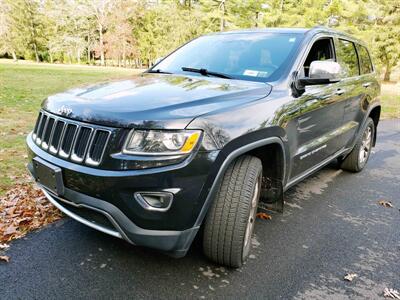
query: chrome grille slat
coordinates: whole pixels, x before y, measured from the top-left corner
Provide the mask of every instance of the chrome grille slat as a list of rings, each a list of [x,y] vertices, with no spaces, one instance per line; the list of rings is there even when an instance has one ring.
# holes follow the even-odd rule
[[[32,136],[33,141],[44,150],[56,156],[79,163],[83,163],[96,166],[100,164],[103,158],[111,134],[111,130],[101,126],[88,124],[63,118],[41,111],[38,116]]]
[[[45,150],[46,149],[48,148],[49,142],[53,128],[55,119],[50,117],[47,119],[47,123],[44,130],[42,142],[42,146]]]
[[[107,144],[110,134],[110,132],[105,130],[97,129],[94,134],[91,142],[87,156],[86,163],[92,165],[96,165],[101,161],[104,154],[105,148],[102,147],[103,144]]]
[[[57,120],[53,134],[51,139],[50,146],[50,152],[54,153],[54,154],[58,152],[59,146],[64,130],[65,126],[65,122],[61,121],[62,120]]]
[[[66,128],[63,136],[62,139],[59,152],[59,155],[66,158],[70,155],[73,144],[77,130],[77,125],[71,123],[66,125]]]
[[[37,136],[37,133],[39,125],[40,122],[43,114],[40,111],[36,122],[35,125],[33,132],[33,139],[35,140]]]
[[[92,128],[85,126],[81,126],[77,134],[76,138],[72,152],[71,159],[79,162],[83,161],[87,151],[93,130]]]
[[[47,122],[47,115],[43,114],[41,118],[41,119],[38,130],[36,140],[37,144],[40,144],[42,140],[42,138],[43,132]]]

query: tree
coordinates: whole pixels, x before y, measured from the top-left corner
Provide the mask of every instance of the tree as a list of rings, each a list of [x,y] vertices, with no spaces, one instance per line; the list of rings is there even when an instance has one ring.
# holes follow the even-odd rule
[[[96,22],[97,30],[99,39],[98,44],[98,51],[100,55],[100,63],[103,67],[105,64],[105,57],[104,38],[104,34],[107,28],[107,19],[112,9],[113,9],[114,1],[110,0],[86,0],[82,3],[85,4],[85,11],[87,12],[87,16],[93,16]]]
[[[133,59],[136,66],[151,65],[157,57],[164,56],[180,45],[202,34],[212,32],[257,27],[312,27],[318,25],[338,28],[354,35],[367,43],[379,68],[384,70],[384,79],[389,81],[393,68],[397,65],[400,58],[400,5],[398,0],[228,0],[29,0],[0,0],[0,55],[4,55],[29,59],[78,63],[85,60],[90,64],[93,58],[99,58],[101,66],[106,64],[106,59],[125,66]]]
[[[386,0],[386,1],[377,3],[379,9],[377,10],[379,15],[375,16],[375,23],[374,28],[375,34],[373,40],[373,47],[375,56],[379,61],[379,63],[385,68],[384,77],[384,81],[390,81],[392,69],[397,65],[400,58],[400,5],[398,1]]]
[[[1,0],[0,3],[0,54],[11,54],[15,62],[17,59],[16,51],[17,49],[17,45],[13,36],[11,28],[12,25],[10,17],[10,6],[5,1]]]
[[[36,61],[39,62],[40,58],[39,52],[42,50],[45,43],[45,33],[44,18],[41,11],[41,2],[38,0],[5,0],[1,5],[4,11],[5,17],[2,22],[6,25],[6,32],[2,34],[7,39],[3,42],[7,43],[6,48],[14,54],[15,58],[17,50],[22,54],[26,51],[32,51]]]
[[[134,58],[138,56],[138,52],[136,48],[136,41],[133,35],[133,25],[136,21],[136,16],[140,15],[139,11],[141,7],[135,0],[126,0],[124,1],[120,0],[115,3],[115,5],[107,20],[107,31],[104,36],[105,47],[106,51],[106,56],[118,60],[118,66],[127,65],[127,58]]]

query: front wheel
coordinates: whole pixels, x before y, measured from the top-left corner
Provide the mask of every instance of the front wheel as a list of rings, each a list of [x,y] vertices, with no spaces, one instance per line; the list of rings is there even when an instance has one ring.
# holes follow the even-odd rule
[[[233,162],[226,172],[206,219],[204,231],[203,245],[204,251],[206,256],[215,262],[230,267],[240,267],[249,255],[251,247],[251,238],[253,233],[258,203],[261,188],[262,172],[262,162],[256,157],[245,155]]]
[[[375,125],[372,119],[368,118],[364,126],[362,134],[359,138],[355,146],[348,156],[341,162],[341,168],[348,171],[355,172],[360,172],[365,166],[370,156],[372,149],[373,142],[375,135]]]

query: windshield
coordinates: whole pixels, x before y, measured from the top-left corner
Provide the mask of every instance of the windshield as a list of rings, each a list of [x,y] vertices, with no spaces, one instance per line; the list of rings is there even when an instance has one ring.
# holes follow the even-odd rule
[[[196,75],[201,76],[201,74],[188,71],[183,71],[182,68],[204,69],[208,71],[222,73],[232,78],[256,81],[272,81],[278,79],[282,74],[292,53],[297,47],[300,41],[300,34],[296,33],[235,33],[231,34],[222,34],[203,36],[196,39],[181,47],[152,68],[152,71]]]

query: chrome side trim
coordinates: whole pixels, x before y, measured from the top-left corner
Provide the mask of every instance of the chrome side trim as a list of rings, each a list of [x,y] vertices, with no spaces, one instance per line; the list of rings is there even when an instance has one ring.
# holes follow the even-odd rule
[[[345,148],[338,151],[324,160],[318,164],[292,179],[285,185],[284,190],[285,191],[291,187],[304,179],[313,173],[326,165],[334,159],[350,150],[349,148]]]
[[[114,231],[99,225],[91,222],[70,211],[61,205],[42,187],[41,188],[41,189],[45,195],[48,200],[56,207],[65,214],[79,222],[85,225],[102,232],[110,235],[116,237],[123,239],[123,237],[120,232],[116,230]],[[110,216],[104,212],[99,212],[101,211],[91,208],[90,208],[105,215],[111,222],[110,218]],[[68,201],[66,201],[67,203],[78,207],[81,206]],[[114,225],[115,221],[112,221],[112,224]]]
[[[335,138],[342,135],[346,132],[355,127],[359,125],[359,123],[354,121],[351,121],[347,123],[336,129],[325,134],[298,148],[297,153],[296,151],[295,156],[302,154],[303,154],[316,148],[321,145],[322,145]]]

